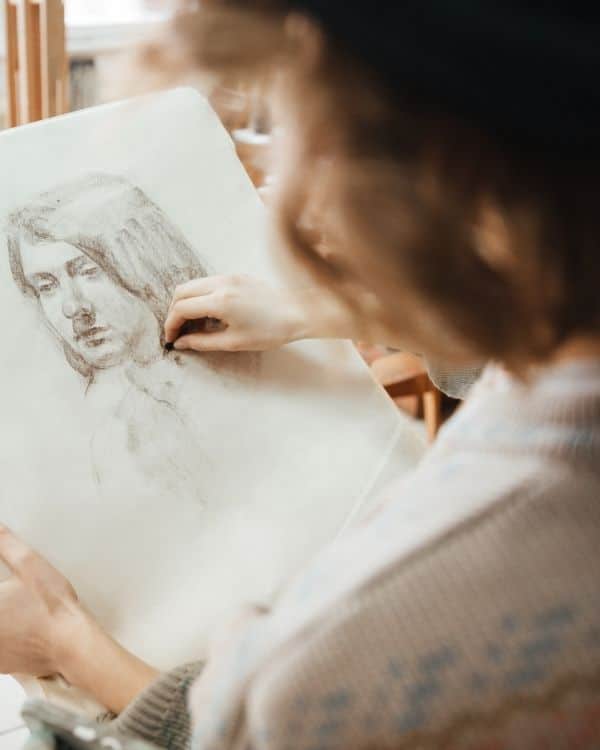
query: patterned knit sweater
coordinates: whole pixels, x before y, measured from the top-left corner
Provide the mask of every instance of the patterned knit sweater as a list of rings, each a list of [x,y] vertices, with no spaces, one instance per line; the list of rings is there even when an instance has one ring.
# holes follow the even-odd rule
[[[160,678],[115,721],[118,729],[175,750],[191,742],[194,750],[244,748],[279,750],[348,750],[367,748],[406,750],[598,750],[600,746],[600,360],[583,360],[547,368],[529,385],[519,382],[490,367],[415,472],[388,490],[380,508],[332,543],[283,591],[272,611],[252,613],[221,637],[205,669],[190,664]]]

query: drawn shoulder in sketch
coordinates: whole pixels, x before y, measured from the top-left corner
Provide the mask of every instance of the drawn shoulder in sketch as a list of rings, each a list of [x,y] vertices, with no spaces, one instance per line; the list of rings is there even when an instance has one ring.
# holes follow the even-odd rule
[[[7,228],[8,252],[12,277],[23,294],[37,304],[47,328],[59,344],[70,366],[82,376],[87,407],[91,412],[90,452],[93,475],[99,484],[112,475],[117,451],[129,459],[143,479],[169,492],[201,500],[210,470],[203,458],[202,441],[178,404],[186,370],[176,353],[165,354],[162,336],[163,326],[175,285],[206,274],[206,269],[180,231],[146,193],[123,177],[95,172],[41,193],[9,216]],[[233,374],[236,379],[256,372],[256,358],[239,361],[233,368],[217,358],[203,358],[199,360],[220,377]]]
[[[162,327],[175,286],[188,279],[206,275],[205,269],[186,240],[161,209],[140,189],[122,177],[104,174],[90,174],[40,194],[8,218],[8,250],[13,278],[23,293],[37,301],[51,331],[59,341],[70,365],[86,378],[93,380],[95,372],[131,361],[141,364],[148,363],[160,356]]]

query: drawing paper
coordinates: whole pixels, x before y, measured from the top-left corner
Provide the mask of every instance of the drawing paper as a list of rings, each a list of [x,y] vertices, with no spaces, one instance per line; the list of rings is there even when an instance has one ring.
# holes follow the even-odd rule
[[[269,354],[166,354],[159,338],[174,285],[204,274],[246,273],[278,282],[267,248],[266,212],[235,154],[232,142],[206,101],[192,90],[183,89],[85,111],[0,134],[0,317],[4,328],[0,355],[0,518],[67,575],[88,607],[122,644],[162,670],[204,655],[211,627],[239,604],[271,601],[284,579],[300,567],[315,550],[334,537],[357,509],[372,501],[387,481],[414,467],[423,447],[421,437],[374,382],[350,343],[307,341]]]

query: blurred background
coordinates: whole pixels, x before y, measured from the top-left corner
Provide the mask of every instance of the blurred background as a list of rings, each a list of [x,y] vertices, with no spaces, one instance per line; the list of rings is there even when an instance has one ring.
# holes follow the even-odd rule
[[[110,96],[111,64],[117,54],[132,48],[169,17],[168,4],[159,0],[65,0],[64,5],[66,28],[66,47],[70,76],[70,93],[71,109],[79,109],[109,100]],[[1,22],[0,57],[1,74],[0,121],[5,127],[7,120],[6,41],[6,7],[9,3],[17,7],[17,3],[2,1],[4,5]]]
[[[164,31],[174,11],[175,0],[0,0],[2,11],[0,23],[0,129],[68,111],[72,111],[122,98],[127,93],[144,87],[144,81],[126,80],[132,73],[131,63],[141,44]],[[260,189],[268,182],[267,157],[269,142],[269,119],[261,91],[238,85],[236,81],[226,81],[217,86],[206,83],[205,91],[236,143],[241,158],[255,185]],[[35,70],[41,69],[41,83],[44,83],[44,61],[50,59],[50,65],[57,66],[59,56],[64,54],[64,69],[59,77],[62,90],[56,107],[45,112],[34,104],[28,115],[15,118],[14,110],[23,110],[26,96],[21,93],[24,70],[22,47],[23,42],[31,53]],[[11,87],[13,91],[13,114],[11,119]],[[29,91],[41,84],[30,82]],[[58,29],[64,24],[63,39]],[[49,20],[44,26],[44,17],[52,15]],[[44,30],[49,38],[44,40]]]

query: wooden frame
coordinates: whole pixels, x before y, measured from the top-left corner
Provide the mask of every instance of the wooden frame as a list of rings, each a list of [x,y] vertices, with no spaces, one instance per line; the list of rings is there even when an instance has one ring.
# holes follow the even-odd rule
[[[385,389],[391,399],[416,398],[418,412],[422,411],[427,430],[429,440],[433,441],[443,421],[442,408],[442,395],[430,379],[426,369],[421,359],[415,355],[404,352],[398,352],[375,359],[371,366],[372,372],[377,380]]]
[[[67,112],[69,108],[68,93],[68,60],[67,56],[63,0],[4,0],[6,23],[6,67],[8,104],[7,111],[9,128]]]

